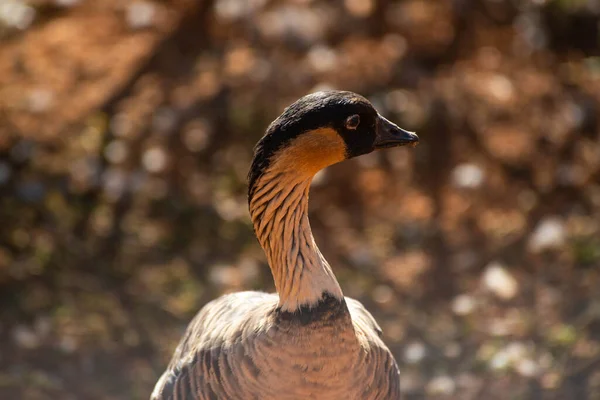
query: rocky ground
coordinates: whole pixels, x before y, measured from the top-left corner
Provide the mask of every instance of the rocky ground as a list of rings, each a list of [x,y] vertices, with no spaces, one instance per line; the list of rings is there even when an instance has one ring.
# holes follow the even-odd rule
[[[358,298],[374,313],[400,363],[405,399],[600,399],[600,135],[598,117],[600,102],[600,1],[588,0],[382,0],[124,1],[114,0],[4,0],[0,5],[0,387],[0,399],[146,399],[186,324],[202,304],[222,293],[249,288],[273,289],[268,270],[247,216],[245,179],[253,146],[271,120],[295,98],[321,87],[343,88],[367,95],[384,115],[421,135],[421,146],[375,154],[332,167],[317,177],[311,195],[312,223],[317,241],[339,277],[346,295]]]

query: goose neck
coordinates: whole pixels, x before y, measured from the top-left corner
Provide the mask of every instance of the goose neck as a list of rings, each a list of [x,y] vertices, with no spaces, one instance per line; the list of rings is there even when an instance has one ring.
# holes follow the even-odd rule
[[[292,171],[267,171],[258,181],[249,203],[252,220],[256,235],[266,255],[279,297],[279,307],[284,311],[293,312],[302,307],[315,306],[326,294],[343,300],[343,294],[331,268],[321,253],[314,240],[308,217],[308,198],[312,176],[302,176]]]

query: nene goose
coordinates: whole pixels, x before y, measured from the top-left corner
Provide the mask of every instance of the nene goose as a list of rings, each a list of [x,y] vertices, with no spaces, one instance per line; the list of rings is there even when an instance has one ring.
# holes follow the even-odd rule
[[[151,400],[224,399],[229,400],[346,399],[400,399],[399,370],[391,353],[380,338],[381,330],[372,316],[358,301],[344,296],[331,268],[315,244],[307,215],[309,186],[315,173],[332,164],[379,149],[418,143],[418,138],[414,133],[403,130],[380,115],[365,98],[351,92],[329,91],[307,95],[289,106],[269,127],[265,135],[257,144],[249,176],[249,208],[255,232],[266,255],[275,283],[277,294],[248,291],[225,295],[207,304],[190,323],[167,369],[157,383]]]

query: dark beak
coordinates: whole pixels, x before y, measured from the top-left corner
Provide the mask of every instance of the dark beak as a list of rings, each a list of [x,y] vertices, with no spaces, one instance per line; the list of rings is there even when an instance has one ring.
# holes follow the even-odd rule
[[[419,140],[418,136],[413,132],[407,131],[399,127],[395,124],[380,115],[379,114],[376,125],[376,136],[374,146],[377,149],[394,147],[408,145],[415,146],[418,144]]]

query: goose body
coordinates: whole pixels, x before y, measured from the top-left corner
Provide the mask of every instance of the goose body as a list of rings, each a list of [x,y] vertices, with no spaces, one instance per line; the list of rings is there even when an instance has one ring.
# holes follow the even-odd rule
[[[155,386],[151,400],[174,400],[331,399],[392,400],[400,398],[399,371],[393,356],[380,337],[381,331],[371,314],[356,300],[344,297],[331,268],[318,249],[311,232],[307,214],[309,185],[315,173],[331,164],[381,148],[416,143],[419,139],[412,133],[402,130],[379,115],[367,100],[351,92],[317,92],[302,98],[290,106],[271,125],[257,146],[249,177],[249,208],[257,237],[266,254],[275,282],[277,293],[241,292],[223,296],[205,305],[191,322],[168,367]]]
[[[398,369],[392,356],[379,337],[377,325],[370,314],[356,301],[351,299],[341,302],[331,297],[325,298],[320,305],[299,317],[291,313],[279,312],[277,295],[254,292],[243,292],[224,296],[210,303],[201,310],[177,349],[172,363],[157,387],[155,399],[229,399],[233,400],[284,399],[399,399]]]

